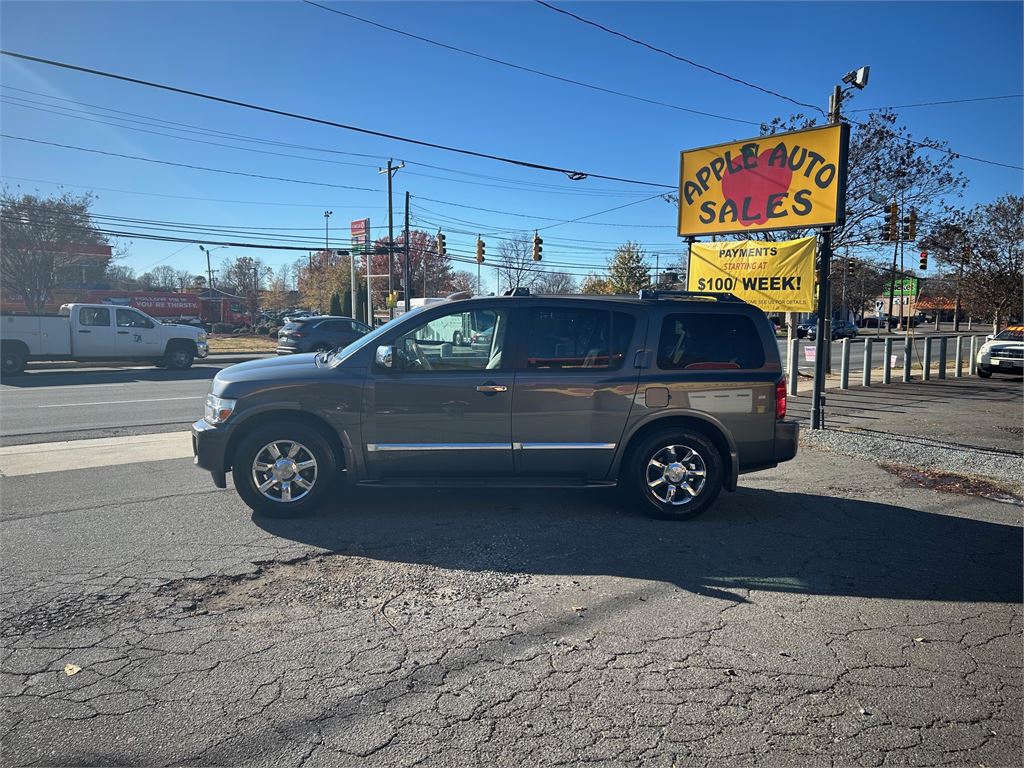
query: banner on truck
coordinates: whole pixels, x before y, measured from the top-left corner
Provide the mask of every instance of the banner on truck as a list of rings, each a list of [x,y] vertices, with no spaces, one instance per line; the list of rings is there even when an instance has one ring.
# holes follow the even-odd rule
[[[814,273],[816,238],[812,236],[785,242],[746,241],[692,244],[688,272],[687,290],[697,292],[730,293],[768,312],[801,312],[814,310]]]
[[[683,237],[746,233],[760,231],[809,228],[842,224],[844,215],[849,127],[845,123],[825,126],[683,151],[680,160],[678,235]]]

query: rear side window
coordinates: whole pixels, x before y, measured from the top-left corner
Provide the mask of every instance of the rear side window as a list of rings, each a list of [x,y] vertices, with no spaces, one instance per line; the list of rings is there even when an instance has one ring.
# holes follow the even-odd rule
[[[303,323],[293,322],[289,322],[284,325],[282,329],[284,331],[294,331],[298,330],[302,327]]]
[[[633,332],[635,320],[630,314],[591,309],[529,307],[527,311],[527,368],[557,370],[586,369],[615,369],[620,367]]]
[[[665,370],[729,370],[762,368],[765,363],[765,355],[760,336],[751,318],[743,315],[719,314],[679,313],[667,315],[662,324],[658,350],[658,367]]]

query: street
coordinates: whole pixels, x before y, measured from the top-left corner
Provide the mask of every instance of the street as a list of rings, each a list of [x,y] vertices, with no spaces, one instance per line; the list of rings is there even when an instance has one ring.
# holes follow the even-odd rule
[[[186,435],[152,435],[152,454],[139,454],[139,436],[4,448],[2,529],[5,711],[2,745],[7,764],[514,765],[585,761],[612,764],[1014,764],[1021,751],[1021,505],[920,487],[869,461],[805,445],[794,462],[741,478],[739,493],[723,495],[712,512],[688,524],[651,521],[610,491],[533,491],[499,496],[449,491],[346,491],[311,520],[253,518],[231,488],[219,491],[191,462]],[[110,424],[142,423],[146,399],[170,400],[160,419],[193,421],[209,370],[195,369],[195,378],[150,371],[103,374],[89,386],[46,385],[3,393],[5,424],[25,403],[66,402],[133,400],[133,419],[117,422],[106,411],[72,423],[95,434],[113,434]],[[879,429],[868,396],[884,401],[888,427],[911,433],[925,399],[947,412],[967,403],[955,426],[964,441],[972,424],[1020,403],[1019,380],[973,379],[846,393],[835,403],[847,426]],[[81,469],[47,470],[61,453],[90,459]],[[57,420],[48,415],[18,423],[57,431]]]

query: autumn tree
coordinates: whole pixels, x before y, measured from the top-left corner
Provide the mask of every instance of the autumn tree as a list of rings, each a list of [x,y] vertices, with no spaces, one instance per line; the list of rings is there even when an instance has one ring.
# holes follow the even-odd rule
[[[476,293],[477,285],[477,277],[468,271],[460,270],[452,273],[449,286],[451,293],[458,292],[467,292]]]
[[[56,197],[45,198],[30,194],[16,196],[5,190],[0,195],[0,279],[5,289],[21,298],[31,314],[41,312],[54,289],[63,285],[77,286],[91,278],[101,277],[112,255],[109,239],[92,224],[90,209],[94,198],[91,194],[77,195],[66,193]]]
[[[642,247],[633,241],[629,241],[618,247],[608,263],[608,282],[613,294],[636,294],[642,289],[650,287],[650,274],[651,268],[646,259],[646,255]]]
[[[588,295],[609,295],[614,293],[610,280],[606,277],[598,275],[595,273],[590,273],[584,279],[580,287],[580,293]]]

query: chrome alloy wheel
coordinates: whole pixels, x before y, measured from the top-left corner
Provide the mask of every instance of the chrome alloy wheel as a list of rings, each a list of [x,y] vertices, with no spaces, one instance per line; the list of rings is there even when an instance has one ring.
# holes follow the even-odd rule
[[[292,502],[300,500],[310,492],[316,482],[318,469],[316,460],[308,448],[300,443],[289,440],[277,440],[266,445],[257,452],[252,467],[252,475],[254,484],[259,492],[269,500],[277,502]]]
[[[705,485],[707,469],[705,462],[698,452],[688,446],[680,445],[669,445],[657,451],[647,464],[645,478],[648,490],[657,501],[675,506],[681,506],[690,502],[700,494]]]

